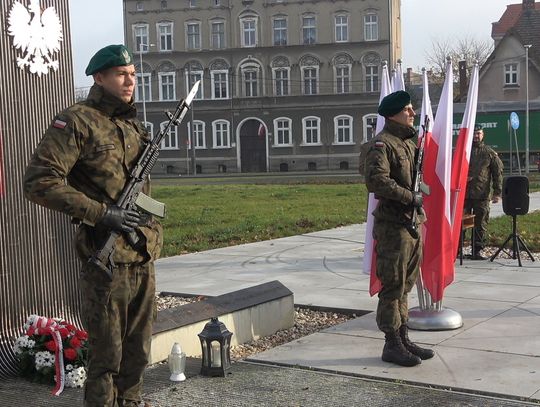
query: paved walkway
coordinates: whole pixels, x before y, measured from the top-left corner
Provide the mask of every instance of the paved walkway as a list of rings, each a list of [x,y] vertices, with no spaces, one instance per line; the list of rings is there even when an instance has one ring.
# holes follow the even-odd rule
[[[524,258],[522,268],[518,267],[517,260],[475,261],[465,260],[462,266],[456,265],[455,282],[446,289],[444,305],[458,311],[464,319],[464,326],[458,330],[433,332],[411,332],[411,338],[434,348],[437,357],[413,368],[403,368],[382,362],[380,356],[384,338],[376,327],[373,313],[254,356],[253,360],[272,364],[298,366],[386,380],[390,379],[430,386],[437,386],[482,394],[500,395],[540,402],[540,264]],[[369,277],[361,272],[365,225],[353,225],[348,227],[163,259],[157,262],[157,290],[193,294],[216,295],[278,279],[294,292],[295,303],[373,311],[378,301],[368,295]],[[540,209],[540,193],[531,194],[530,211]],[[492,207],[492,217],[502,214],[501,203]],[[417,305],[416,292],[412,293],[410,307]]]

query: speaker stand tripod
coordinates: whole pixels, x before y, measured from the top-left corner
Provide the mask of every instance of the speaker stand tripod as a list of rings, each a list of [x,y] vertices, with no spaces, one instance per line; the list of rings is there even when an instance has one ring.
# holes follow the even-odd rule
[[[490,260],[492,263],[498,255],[505,247],[508,242],[512,239],[512,258],[516,260],[516,255],[517,256],[519,267],[522,267],[520,252],[520,245],[527,253],[533,263],[535,261],[533,256],[523,240],[517,232],[517,226],[516,215],[512,215],[513,221],[512,233],[510,234],[500,248],[491,256]]]

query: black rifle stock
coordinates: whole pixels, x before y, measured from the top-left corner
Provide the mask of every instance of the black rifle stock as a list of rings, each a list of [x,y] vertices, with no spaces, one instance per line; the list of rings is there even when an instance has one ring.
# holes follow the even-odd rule
[[[173,124],[179,126],[189,108],[190,101],[188,96],[185,101],[184,99],[179,102],[174,113],[166,112],[169,119],[167,123],[161,130],[146,146],[139,158],[136,164],[131,171],[129,178],[121,194],[116,203],[117,206],[123,209],[134,210],[136,201],[152,169],[157,161],[160,151],[160,146],[163,139]],[[108,232],[107,237],[101,246],[89,260],[89,262],[101,269],[112,279],[112,269],[115,265],[112,258],[114,253],[116,240],[122,234],[112,230]],[[135,247],[139,239],[137,233],[134,231],[125,236],[129,243]]]
[[[428,186],[422,185],[423,164],[424,158],[424,153],[425,141],[430,121],[428,116],[426,115],[424,119],[424,124],[422,125],[423,133],[419,144],[414,168],[412,190],[413,194],[417,193],[421,191],[429,194]],[[421,208],[417,207],[413,207],[411,222],[409,226],[409,230],[414,239],[419,237],[417,221],[418,213]]]

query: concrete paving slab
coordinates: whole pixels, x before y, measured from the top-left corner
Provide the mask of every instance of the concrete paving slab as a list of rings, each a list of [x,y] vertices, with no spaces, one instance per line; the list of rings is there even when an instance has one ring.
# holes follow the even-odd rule
[[[540,357],[540,325],[538,321],[540,314],[536,314],[522,308],[513,308],[488,320],[481,322],[446,340],[442,343],[444,346],[451,347],[473,349],[528,356]],[[538,366],[540,369],[540,362]]]
[[[436,357],[412,368],[406,368],[383,362],[380,357],[384,341],[379,339],[324,333],[317,333],[256,355],[253,360],[276,363],[305,366],[312,368],[335,371],[381,378],[406,381],[466,390],[510,395],[530,398],[540,390],[540,372],[537,361],[532,358],[518,355],[439,346],[435,346]]]
[[[458,298],[481,299],[489,300],[490,299],[498,299],[502,301],[517,302],[525,302],[535,298],[538,294],[538,288],[534,286],[525,286],[505,284],[498,284],[467,281],[453,282],[445,291],[444,298]]]

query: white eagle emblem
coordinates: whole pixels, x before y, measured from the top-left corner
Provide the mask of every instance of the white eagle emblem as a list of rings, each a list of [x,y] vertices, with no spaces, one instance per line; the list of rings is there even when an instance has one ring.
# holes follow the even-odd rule
[[[28,65],[29,71],[38,75],[47,74],[50,68],[57,70],[59,65],[58,60],[54,60],[52,56],[60,50],[60,43],[63,39],[62,29],[62,25],[54,7],[48,7],[41,13],[40,0],[31,0],[27,9],[21,2],[15,0],[8,17],[8,34],[13,37],[13,46],[22,53],[22,57],[17,56],[17,65],[22,69]]]

